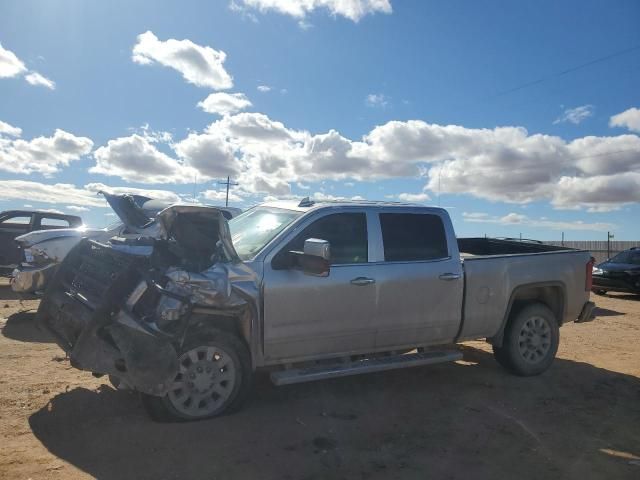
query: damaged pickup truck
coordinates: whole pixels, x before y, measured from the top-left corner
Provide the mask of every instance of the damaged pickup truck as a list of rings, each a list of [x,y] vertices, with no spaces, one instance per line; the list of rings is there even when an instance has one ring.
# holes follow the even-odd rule
[[[108,244],[85,239],[68,254],[47,290],[38,312],[38,321],[51,331],[76,368],[111,377],[123,386],[140,392],[146,409],[154,419],[191,420],[216,416],[238,408],[250,390],[252,374],[256,369],[269,368],[273,382],[280,385],[461,359],[461,354],[452,344],[485,337],[493,346],[496,360],[516,375],[539,375],[551,365],[558,347],[560,326],[569,321],[591,321],[593,305],[589,300],[593,262],[588,252],[531,243],[475,238],[457,240],[446,210],[415,205],[372,202],[314,202],[306,199],[299,203],[279,202],[256,206],[228,222],[219,210],[194,206],[172,206],[156,216],[151,236],[134,239],[113,238]]]

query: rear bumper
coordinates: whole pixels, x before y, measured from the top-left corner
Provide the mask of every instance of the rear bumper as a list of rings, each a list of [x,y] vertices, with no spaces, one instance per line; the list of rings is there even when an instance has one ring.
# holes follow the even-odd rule
[[[582,323],[589,322],[595,319],[595,316],[593,315],[593,311],[595,307],[595,303],[591,301],[587,301],[584,305],[580,314],[575,321],[577,323]]]
[[[47,264],[49,265],[38,267],[27,266],[21,265],[13,271],[11,281],[11,287],[13,291],[20,293],[32,293],[41,292],[45,290],[47,284],[53,276],[59,264]]]

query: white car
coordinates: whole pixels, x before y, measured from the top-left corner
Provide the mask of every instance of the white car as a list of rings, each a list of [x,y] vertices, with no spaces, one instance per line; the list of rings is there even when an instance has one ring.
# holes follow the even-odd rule
[[[136,238],[142,236],[154,236],[152,225],[156,215],[172,204],[137,195],[114,195],[101,192],[120,220],[102,229],[93,229],[85,227],[35,231],[18,237],[15,239],[24,253],[23,262],[12,272],[11,285],[14,292],[40,294],[45,290],[47,283],[70,250],[84,238],[89,238],[101,242],[106,242],[113,237]],[[229,220],[240,213],[240,209],[232,207],[218,207]]]

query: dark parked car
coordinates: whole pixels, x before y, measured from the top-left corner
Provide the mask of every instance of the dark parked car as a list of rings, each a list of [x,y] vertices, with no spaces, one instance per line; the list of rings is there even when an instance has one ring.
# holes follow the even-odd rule
[[[73,228],[82,226],[82,219],[77,216],[56,213],[22,210],[13,210],[0,212],[0,274],[7,275],[22,261],[22,253],[14,239],[19,236],[37,230],[43,230],[67,228]]]
[[[603,294],[608,291],[623,292],[627,292],[640,294],[640,247],[633,247],[594,267],[593,272],[593,291],[598,294]]]

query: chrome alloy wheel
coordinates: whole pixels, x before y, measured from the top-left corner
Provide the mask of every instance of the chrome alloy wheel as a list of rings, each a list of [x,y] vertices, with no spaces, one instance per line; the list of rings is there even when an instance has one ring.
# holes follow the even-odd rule
[[[179,371],[168,393],[168,398],[173,407],[183,415],[196,418],[211,415],[224,406],[233,393],[236,380],[236,366],[231,356],[223,350],[214,346],[200,346],[187,351],[179,357]]]
[[[543,360],[546,356],[551,346],[551,328],[547,320],[540,316],[535,316],[528,319],[524,324],[520,332],[518,341],[519,351],[523,359],[528,363],[535,364]]]

